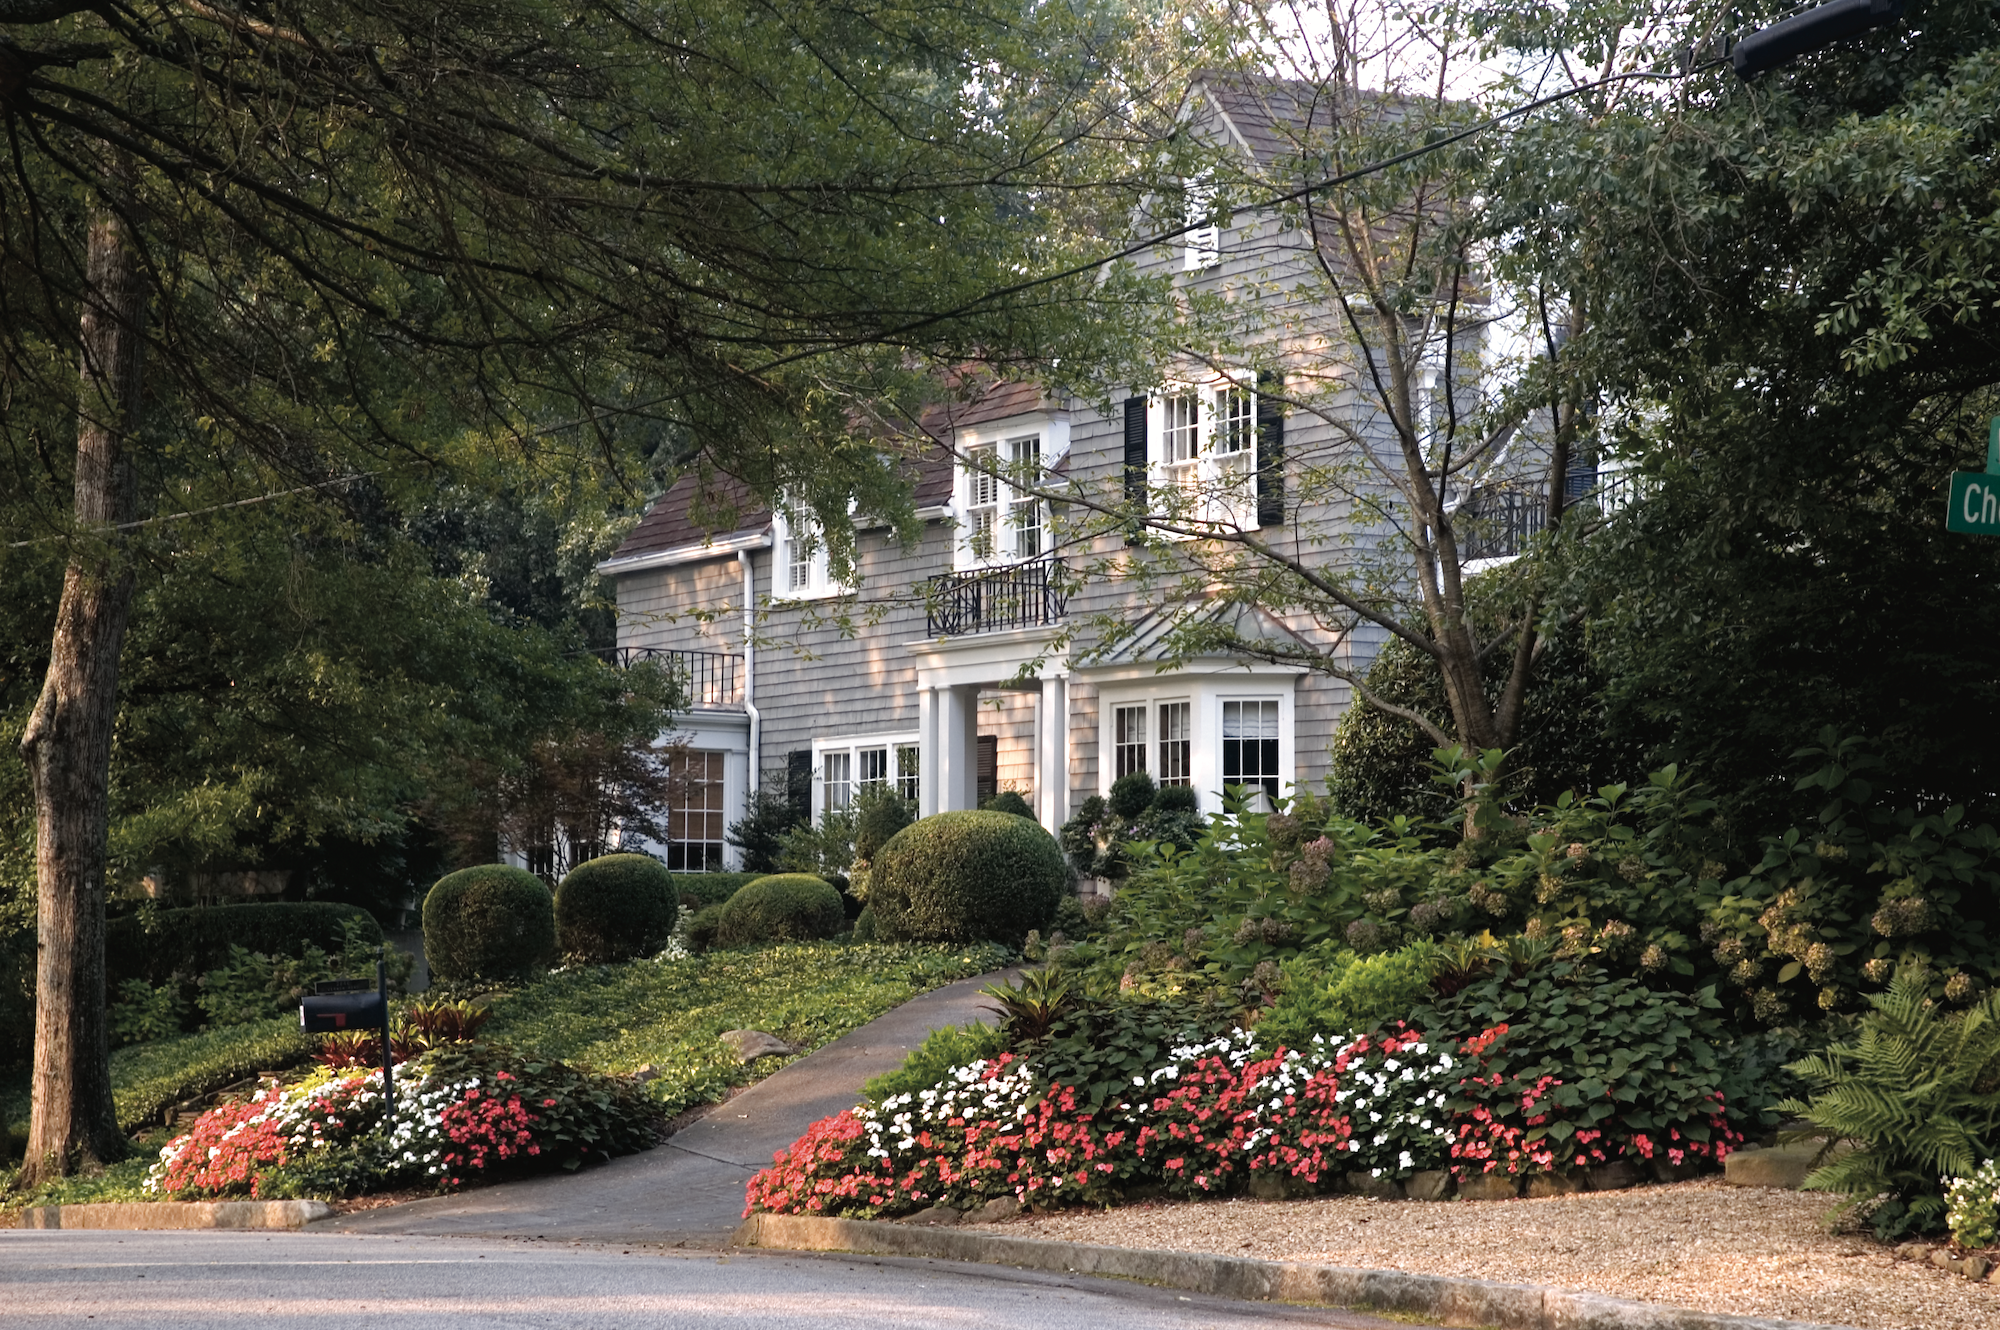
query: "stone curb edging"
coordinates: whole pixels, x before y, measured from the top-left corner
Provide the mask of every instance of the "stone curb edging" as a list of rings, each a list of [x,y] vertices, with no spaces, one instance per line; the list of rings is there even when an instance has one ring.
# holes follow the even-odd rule
[[[107,1230],[266,1230],[295,1229],[333,1214],[330,1205],[318,1200],[282,1200],[272,1201],[178,1202],[114,1202],[33,1207],[23,1210],[17,1226],[22,1229]]]
[[[731,1238],[736,1246],[918,1257],[1128,1279],[1240,1300],[1312,1303],[1415,1315],[1440,1325],[1528,1330],[1846,1330],[1792,1322],[1710,1313],[1591,1294],[1473,1279],[1191,1253],[1122,1248],[858,1220],[759,1213],[748,1217]]]

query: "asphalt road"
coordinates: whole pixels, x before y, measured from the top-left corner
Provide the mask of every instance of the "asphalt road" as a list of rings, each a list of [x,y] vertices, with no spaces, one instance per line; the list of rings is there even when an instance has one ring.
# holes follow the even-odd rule
[[[882,1258],[674,1251],[633,1246],[507,1240],[303,1233],[0,1231],[0,1324],[106,1330],[200,1327],[300,1330],[377,1323],[403,1330],[560,1326],[580,1330],[680,1330],[684,1327],[954,1330],[1247,1330],[1262,1326],[1324,1326],[1355,1330],[1406,1330],[1406,1323],[1335,1311],[1224,1301],[1138,1285],[987,1267]]]

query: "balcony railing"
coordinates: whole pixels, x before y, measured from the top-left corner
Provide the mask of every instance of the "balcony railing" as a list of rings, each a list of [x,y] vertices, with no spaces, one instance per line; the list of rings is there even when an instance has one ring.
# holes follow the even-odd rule
[[[1066,612],[1067,595],[1061,560],[1045,559],[1001,568],[945,574],[932,578],[927,589],[928,616],[927,636],[935,638],[970,635],[1060,623]]]
[[[1496,488],[1477,489],[1452,515],[1461,561],[1512,557],[1522,553],[1532,538],[1546,529],[1546,498],[1536,492]]]
[[[642,661],[656,663],[678,679],[691,706],[727,708],[740,706],[742,702],[742,658],[740,654],[650,647],[619,647],[606,654],[607,660],[623,669]]]

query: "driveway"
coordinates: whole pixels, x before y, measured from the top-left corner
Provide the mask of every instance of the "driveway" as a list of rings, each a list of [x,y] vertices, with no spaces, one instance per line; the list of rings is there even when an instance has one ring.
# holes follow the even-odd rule
[[[935,1029],[994,1016],[979,990],[1001,977],[994,973],[925,993],[742,1091],[656,1149],[572,1174],[542,1177],[352,1214],[314,1224],[313,1231],[627,1242],[720,1247],[742,1218],[745,1182],[815,1121],[855,1105],[866,1080],[894,1068]]]

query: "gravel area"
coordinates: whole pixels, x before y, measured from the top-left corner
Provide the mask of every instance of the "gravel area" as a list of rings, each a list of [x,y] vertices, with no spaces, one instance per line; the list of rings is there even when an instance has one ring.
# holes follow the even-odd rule
[[[1588,1291],[1706,1310],[1881,1330],[1996,1330],[2000,1325],[2000,1285],[1972,1282],[1923,1264],[1895,1261],[1888,1249],[1863,1236],[1827,1233],[1820,1225],[1832,1202],[1824,1195],[1698,1182],[1556,1198],[1481,1202],[1382,1202],[1353,1196],[1277,1202],[1243,1200],[1140,1204],[1104,1211],[1031,1215],[983,1228],[1019,1236],[1453,1275]]]

